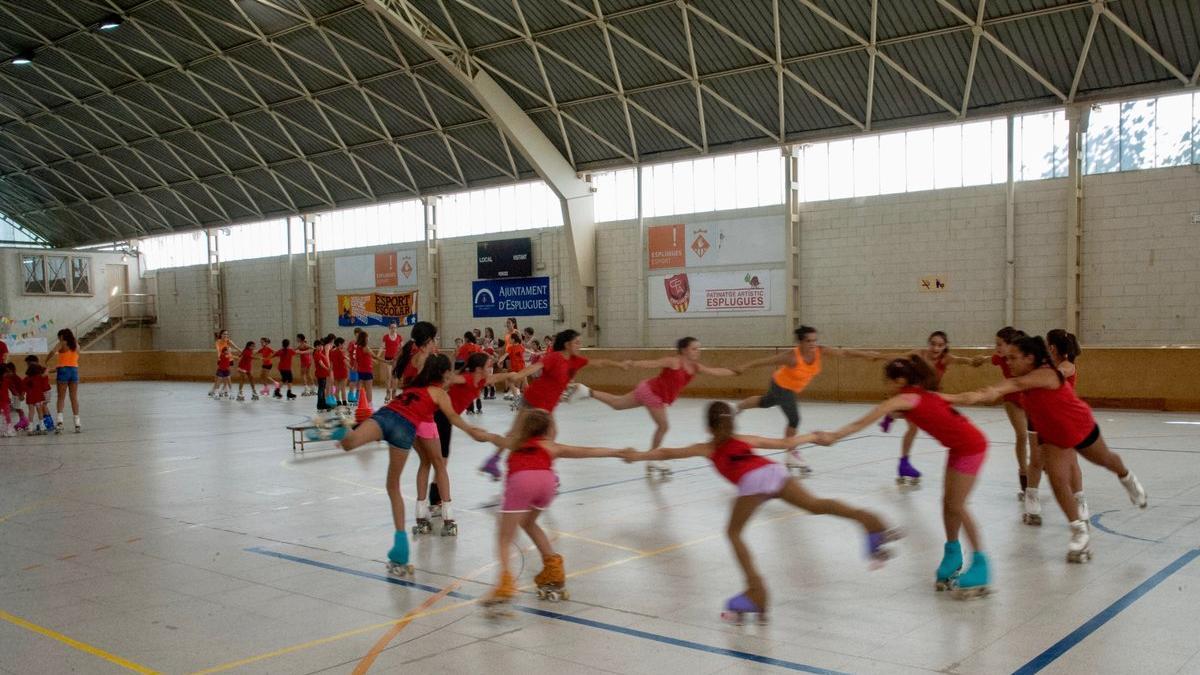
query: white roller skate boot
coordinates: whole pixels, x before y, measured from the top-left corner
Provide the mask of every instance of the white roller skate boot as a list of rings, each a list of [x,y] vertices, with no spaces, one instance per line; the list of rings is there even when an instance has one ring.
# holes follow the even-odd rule
[[[1080,519],[1084,521],[1090,521],[1090,513],[1084,493],[1082,491],[1074,494],[1078,507]]]
[[[1140,508],[1146,508],[1147,504],[1147,496],[1145,490],[1135,475],[1130,471],[1126,476],[1119,479],[1122,485],[1126,490],[1129,497],[1132,503]]]
[[[786,467],[792,475],[803,478],[810,475],[814,472],[799,449],[794,449],[790,451],[786,460]]]
[[[73,420],[75,429],[75,433],[81,433],[82,431],[81,421],[79,416],[75,415]]]
[[[440,532],[440,536],[458,536],[458,531],[457,524],[452,514],[451,505],[451,501],[443,501],[439,510],[439,514],[442,520],[442,528]]]
[[[1071,537],[1068,550],[1067,559],[1068,563],[1085,563],[1090,561],[1092,554],[1090,548],[1090,535],[1088,523],[1083,520],[1078,520],[1070,523]]]
[[[1022,515],[1022,522],[1028,525],[1035,526],[1040,526],[1042,523],[1041,506],[1038,492],[1038,488],[1029,487],[1025,489],[1024,502],[1024,512]]]
[[[665,462],[657,461],[647,461],[645,468],[647,478],[657,478],[665,480],[670,478],[673,472],[669,465]]]

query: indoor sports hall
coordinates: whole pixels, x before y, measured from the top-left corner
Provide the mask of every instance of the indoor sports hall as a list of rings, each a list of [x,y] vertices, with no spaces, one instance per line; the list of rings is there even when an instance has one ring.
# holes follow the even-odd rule
[[[1200,3],[1170,0],[0,0],[0,674],[72,673],[1200,673]]]

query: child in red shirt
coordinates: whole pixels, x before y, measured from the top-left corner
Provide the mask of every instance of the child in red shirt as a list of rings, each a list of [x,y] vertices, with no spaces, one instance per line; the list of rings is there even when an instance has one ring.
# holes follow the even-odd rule
[[[349,367],[344,338],[338,337],[334,341],[330,356],[331,370],[335,388],[335,395],[339,405],[348,405],[347,394],[348,387]]]
[[[0,386],[5,391],[5,396],[10,402],[10,408],[17,412],[19,420],[13,427],[13,431],[20,431],[28,428],[29,422],[21,405],[24,395],[24,391],[21,377],[17,373],[16,363],[5,362],[3,366],[3,375]],[[10,412],[5,411],[4,420],[6,425],[11,422]]]
[[[229,347],[224,345],[221,350],[218,360],[216,372],[216,376],[222,389],[216,398],[229,398],[231,394],[231,383],[230,378],[233,361],[233,357]]]
[[[50,390],[50,382],[45,369],[39,362],[36,356],[31,355],[26,357],[27,371],[23,383],[23,388],[30,418],[35,420],[35,427],[31,434],[42,434],[53,430],[53,420],[50,416],[46,402],[46,392]]]
[[[273,359],[276,352],[269,346],[271,341],[266,337],[261,337],[260,342],[262,346],[257,353],[261,357],[260,376],[262,380],[263,386],[261,394],[266,395],[269,393],[268,382],[273,386],[277,395],[279,389],[280,383],[273,378],[270,372],[273,366]]]
[[[317,410],[321,411],[329,409],[326,398],[327,394],[328,380],[331,374],[330,369],[329,355],[326,346],[326,338],[319,338],[315,341],[313,350],[314,372],[316,383]]]
[[[241,352],[238,363],[239,381],[239,389],[237,397],[237,401],[244,401],[243,388],[248,382],[252,400],[259,400],[258,392],[256,392],[252,369],[255,356],[255,341],[249,341]]]
[[[282,383],[287,385],[287,391],[286,398],[293,401],[296,397],[292,391],[291,386],[294,380],[292,367],[296,352],[290,345],[290,340],[284,339],[282,342],[282,348],[275,354],[279,361],[280,374]],[[274,398],[281,398],[280,386],[277,385],[274,392]]]

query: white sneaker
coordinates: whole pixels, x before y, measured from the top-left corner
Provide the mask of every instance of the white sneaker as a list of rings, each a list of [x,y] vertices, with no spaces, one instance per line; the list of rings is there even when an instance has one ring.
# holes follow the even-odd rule
[[[1119,479],[1121,483],[1125,488],[1132,503],[1140,508],[1146,508],[1147,504],[1147,497],[1146,492],[1135,475],[1130,471],[1125,477]]]

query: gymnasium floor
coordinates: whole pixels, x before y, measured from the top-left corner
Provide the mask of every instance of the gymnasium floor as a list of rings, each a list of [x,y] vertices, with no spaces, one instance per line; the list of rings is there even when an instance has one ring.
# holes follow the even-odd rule
[[[1150,495],[1150,509],[1134,509],[1114,477],[1085,465],[1085,480],[1095,523],[1091,565],[1064,563],[1068,531],[1058,508],[1049,504],[1041,529],[1020,524],[1010,429],[997,408],[969,411],[994,443],[973,501],[992,555],[995,595],[963,603],[931,588],[943,541],[939,503],[943,455],[928,438],[919,438],[913,463],[927,474],[922,489],[900,490],[892,483],[900,434],[867,433],[837,446],[807,451],[816,471],[808,488],[877,508],[908,531],[897,558],[877,572],[867,568],[860,534],[852,524],[770,503],[757,516],[747,537],[773,593],[770,625],[728,626],[717,619],[724,600],[744,585],[723,535],[732,490],[701,460],[678,461],[673,481],[648,484],[640,467],[613,460],[561,460],[562,493],[544,519],[566,559],[572,601],[550,605],[525,592],[513,619],[489,620],[474,602],[494,579],[494,518],[499,486],[474,473],[485,451],[458,432],[451,460],[460,537],[425,536],[414,544],[415,581],[390,583],[381,562],[392,535],[382,480],[387,454],[381,447],[345,454],[326,445],[294,458],[284,425],[305,419],[312,401],[212,402],[198,383],[84,384],[85,434],[0,440],[0,671],[13,674],[110,671],[348,673],[369,664],[374,672],[515,673],[921,672],[990,673],[1015,672],[1200,673],[1200,461],[1200,415],[1098,411],[1106,437],[1140,476]],[[565,442],[644,447],[652,429],[644,411],[614,413],[586,399],[558,409]],[[700,439],[702,401],[684,399],[672,408],[671,445]],[[866,409],[863,405],[806,403],[803,428],[831,428]],[[753,411],[738,419],[742,431],[775,434],[783,424],[779,411]],[[473,421],[502,432],[512,416],[499,400]],[[526,549],[517,560],[526,584],[541,567],[535,552]],[[404,491],[412,496],[415,457],[405,470]]]

